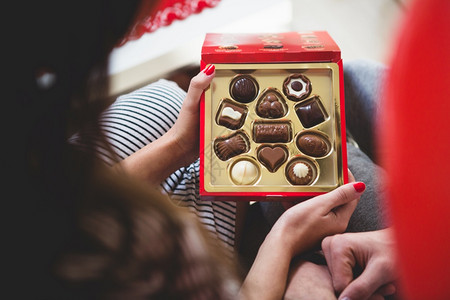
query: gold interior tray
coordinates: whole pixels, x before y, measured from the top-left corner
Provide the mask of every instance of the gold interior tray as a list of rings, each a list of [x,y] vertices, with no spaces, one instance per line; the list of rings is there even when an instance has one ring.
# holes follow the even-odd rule
[[[204,187],[207,192],[266,192],[270,193],[285,192],[324,192],[332,190],[343,183],[342,157],[340,123],[339,71],[337,63],[290,63],[286,64],[215,64],[216,74],[209,88],[205,92],[205,122],[204,135],[205,147],[203,155],[204,163]],[[279,92],[283,99],[287,109],[287,113],[283,118],[266,120],[272,122],[289,122],[292,129],[292,139],[286,143],[280,143],[288,149],[288,158],[276,172],[271,172],[257,160],[257,148],[264,144],[272,145],[275,143],[255,143],[252,133],[254,123],[263,120],[255,111],[258,101],[267,89],[272,89]],[[249,139],[250,150],[225,161],[219,159],[214,149],[214,143],[215,139],[230,135],[237,131],[245,132]],[[309,185],[293,185],[286,179],[285,170],[290,160],[296,157],[303,157],[309,159],[316,165],[318,172],[316,179]],[[331,149],[326,156],[318,158],[312,157],[300,152],[295,142],[297,135],[307,130],[319,133],[327,137],[330,143]],[[326,113],[325,121],[311,128],[304,128],[294,110],[294,106],[307,101],[314,96],[319,96]],[[251,103],[241,103],[234,100],[230,93],[230,83],[238,74],[248,74],[256,80],[259,87],[258,96]],[[247,115],[243,124],[239,129],[235,130],[217,124],[217,114],[223,100],[238,103],[247,107]],[[287,98],[283,91],[283,82],[290,75],[297,73],[303,74],[310,80],[312,89],[310,94],[306,99],[296,102]],[[256,181],[251,184],[235,184],[230,177],[231,167],[235,162],[245,158],[257,163],[259,170],[259,175]]]

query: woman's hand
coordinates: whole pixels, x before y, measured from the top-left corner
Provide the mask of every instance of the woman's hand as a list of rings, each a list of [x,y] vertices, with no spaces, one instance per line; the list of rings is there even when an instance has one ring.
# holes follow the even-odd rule
[[[318,246],[324,237],[343,232],[346,228],[349,220],[365,187],[363,182],[352,182],[337,188],[329,193],[312,198],[296,205],[287,210],[277,221],[261,246],[254,263],[244,283],[243,293],[251,298],[260,299],[281,299],[285,291],[288,273],[291,260],[294,256]],[[352,181],[353,176],[349,174]]]
[[[175,124],[168,132],[158,139],[142,148],[122,161],[120,165],[125,171],[136,178],[141,179],[153,185],[158,185],[171,174],[181,167],[186,166],[193,162],[198,157],[199,151],[199,123],[200,115],[199,108],[200,98],[203,92],[211,82],[214,76],[215,65],[209,65],[191,80],[187,95],[184,101],[178,118]]]
[[[354,176],[349,172],[350,183],[342,186],[326,194],[321,195],[295,205],[288,209],[283,214],[275,224],[271,231],[283,235],[284,243],[292,256],[306,251],[320,245],[321,240],[327,236],[344,232],[348,224],[350,218],[359,200],[360,196],[365,189],[365,184],[361,182],[354,182]]]
[[[181,110],[177,120],[173,127],[169,130],[168,134],[172,135],[176,145],[178,153],[182,154],[181,157],[184,161],[183,165],[188,165],[197,159],[199,155],[199,125],[200,115],[199,108],[200,98],[203,92],[209,85],[214,77],[215,71],[215,65],[209,65],[191,80],[186,97],[181,108]]]

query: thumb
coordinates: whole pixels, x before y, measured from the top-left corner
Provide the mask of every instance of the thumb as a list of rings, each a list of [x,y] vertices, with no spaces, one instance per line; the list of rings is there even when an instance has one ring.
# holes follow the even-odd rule
[[[320,200],[328,211],[339,209],[339,207],[347,204],[353,201],[358,199],[365,190],[365,184],[362,182],[355,182],[353,183],[349,183],[341,186],[326,194],[319,196]]]
[[[193,112],[197,112],[200,98],[203,92],[209,85],[214,77],[215,73],[215,66],[211,64],[204,69],[191,79],[190,83],[185,100],[184,99],[183,105],[189,110],[193,110]]]
[[[367,265],[363,273],[348,285],[344,290],[339,297],[339,300],[360,299],[369,299],[369,297],[377,291],[377,289],[384,285],[383,273],[381,269],[374,263],[372,263]]]

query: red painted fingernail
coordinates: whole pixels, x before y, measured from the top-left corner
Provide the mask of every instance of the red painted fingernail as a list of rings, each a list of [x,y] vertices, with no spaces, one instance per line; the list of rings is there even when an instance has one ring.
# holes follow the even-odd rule
[[[212,64],[211,63],[208,67],[203,70],[204,73],[209,76],[210,75],[214,72],[215,68],[216,67]]]
[[[362,182],[356,182],[358,183],[354,183],[353,186],[358,193],[359,193],[363,192],[366,188],[366,185]]]

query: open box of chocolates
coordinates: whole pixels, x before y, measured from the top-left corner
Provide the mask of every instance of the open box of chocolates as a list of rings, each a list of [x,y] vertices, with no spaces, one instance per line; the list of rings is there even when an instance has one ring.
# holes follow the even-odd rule
[[[201,99],[200,148],[200,194],[203,199],[214,200],[244,200],[248,201],[299,200],[327,192],[348,181],[345,141],[344,101],[340,50],[326,32],[291,32],[276,34],[208,34],[203,45],[201,67],[211,64],[215,65],[215,76],[210,86],[205,92]]]

